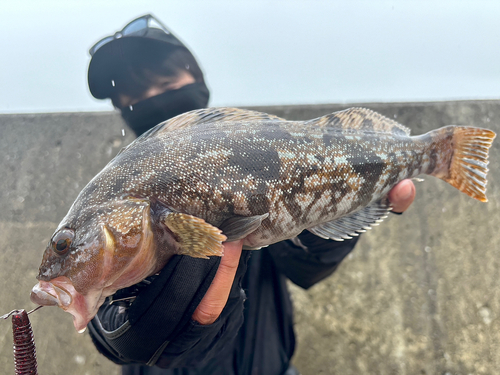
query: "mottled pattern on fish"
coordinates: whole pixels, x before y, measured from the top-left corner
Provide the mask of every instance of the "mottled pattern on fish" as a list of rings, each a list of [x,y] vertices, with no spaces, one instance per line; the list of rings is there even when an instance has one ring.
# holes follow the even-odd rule
[[[452,154],[453,150],[449,145],[455,128],[449,126],[438,133],[409,138],[409,131],[398,123],[369,110],[355,108],[310,121],[287,121],[273,117],[240,110],[204,109],[179,117],[138,140],[110,163],[82,193],[80,203],[83,209],[124,195],[157,200],[170,209],[199,217],[217,227],[233,215],[251,216],[269,213],[269,217],[253,235],[247,239],[247,245],[257,247],[295,236],[304,229],[326,221],[331,221],[381,198],[400,180],[423,173],[432,174],[441,160],[448,160],[443,154]],[[171,130],[176,122],[183,124],[184,128]],[[226,118],[231,111],[239,116]],[[77,211],[74,218],[80,218]]]
[[[412,138],[407,128],[370,110],[354,108],[309,121],[287,121],[272,115],[230,108],[209,108],[184,114],[157,126],[124,149],[84,188],[52,237],[44,254],[38,277],[40,281],[32,290],[31,301],[44,305],[56,304],[73,315],[75,327],[80,331],[95,314],[106,297],[161,270],[173,254],[181,254],[203,258],[223,255],[223,242],[244,239],[245,248],[256,249],[297,235],[305,229],[323,238],[343,240],[359,234],[384,217],[390,209],[387,194],[398,181],[424,173],[438,177],[474,198],[485,201],[488,150],[495,136],[491,130],[449,126]]]

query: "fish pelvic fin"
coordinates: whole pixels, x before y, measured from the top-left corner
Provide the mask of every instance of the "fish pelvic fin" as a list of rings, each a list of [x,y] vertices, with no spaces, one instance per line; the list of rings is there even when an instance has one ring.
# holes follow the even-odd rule
[[[433,171],[430,174],[443,180],[467,195],[482,202],[487,202],[486,194],[488,155],[489,150],[496,135],[493,131],[486,129],[470,127],[452,126],[448,126],[430,133],[434,140],[434,149],[437,153],[436,164]]]
[[[196,258],[201,258],[208,259],[208,256],[223,256],[223,247],[222,243],[226,240],[226,236],[222,234],[221,230],[204,221],[203,219],[191,215],[180,213],[170,213],[165,217],[164,222],[167,227],[171,230],[178,244],[177,254],[186,255]]]
[[[263,220],[267,218],[270,214],[266,213],[265,214],[248,217],[240,216],[234,216],[228,219],[220,225],[224,235],[226,235],[228,242],[239,240],[244,238],[248,235],[256,230],[260,227]]]

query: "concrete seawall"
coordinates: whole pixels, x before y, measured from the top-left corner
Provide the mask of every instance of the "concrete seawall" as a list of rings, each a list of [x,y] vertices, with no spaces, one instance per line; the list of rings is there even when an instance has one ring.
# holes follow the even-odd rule
[[[500,172],[499,168],[500,144],[498,139],[490,153],[490,168],[487,204],[474,201],[442,181],[429,177],[417,185],[417,200],[403,216],[392,216],[381,225],[363,236],[358,246],[331,277],[307,291],[291,286],[294,298],[298,344],[294,362],[303,374],[409,374],[496,374],[500,368],[500,261],[497,256],[499,242]],[[116,113],[39,114],[0,115],[0,274],[4,277],[0,294],[0,315],[16,308],[32,309],[29,297],[45,245],[81,189],[122,148],[134,138]],[[75,332],[69,315],[56,308],[45,308],[30,316],[36,339],[40,374],[117,375],[120,369],[96,352],[87,334],[80,335]],[[457,102],[362,104],[410,127],[414,135],[449,124],[486,127],[500,133],[500,101],[461,101]],[[345,105],[319,105],[315,106],[288,106],[255,108],[292,120],[309,119],[349,107]],[[0,322],[0,369],[2,373],[13,373],[11,321]]]

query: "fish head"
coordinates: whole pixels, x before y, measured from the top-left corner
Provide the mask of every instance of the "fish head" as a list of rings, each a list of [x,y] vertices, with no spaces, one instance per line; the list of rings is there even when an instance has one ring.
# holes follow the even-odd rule
[[[71,210],[51,238],[45,250],[37,278],[40,282],[34,286],[31,293],[32,302],[42,305],[56,305],[73,315],[73,320],[76,330],[81,332],[95,315],[107,296],[114,294],[117,290],[133,285],[159,270],[156,258],[155,236],[151,225],[149,201],[127,198],[96,207],[92,206],[76,210]]]

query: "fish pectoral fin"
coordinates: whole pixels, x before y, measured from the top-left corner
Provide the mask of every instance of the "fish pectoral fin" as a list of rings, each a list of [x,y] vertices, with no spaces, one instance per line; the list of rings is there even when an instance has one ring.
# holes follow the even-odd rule
[[[317,225],[307,229],[312,233],[322,238],[342,241],[345,239],[350,239],[354,236],[359,236],[359,234],[382,222],[391,209],[390,204],[387,199],[383,199],[367,206],[360,210],[336,220]]]
[[[222,232],[227,238],[227,242],[236,241],[244,238],[248,235],[256,230],[261,224],[263,220],[267,218],[270,214],[266,213],[262,215],[257,215],[248,217],[244,216],[235,216],[230,218],[223,222],[221,226]]]
[[[216,227],[206,222],[202,219],[191,215],[180,213],[170,213],[163,220],[165,224],[174,234],[179,245],[177,250],[178,254],[192,256],[190,257],[208,259],[208,256],[223,256],[223,247],[222,243],[226,240],[226,236],[222,234],[222,231]]]

